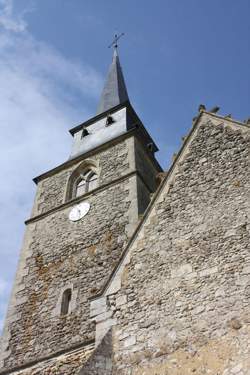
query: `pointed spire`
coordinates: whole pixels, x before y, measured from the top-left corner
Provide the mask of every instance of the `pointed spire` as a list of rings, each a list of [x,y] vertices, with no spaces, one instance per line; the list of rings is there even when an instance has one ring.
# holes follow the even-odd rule
[[[120,63],[117,50],[117,47],[114,48],[113,58],[108,74],[106,82],[103,89],[97,112],[98,115],[120,104],[129,100],[127,91]]]

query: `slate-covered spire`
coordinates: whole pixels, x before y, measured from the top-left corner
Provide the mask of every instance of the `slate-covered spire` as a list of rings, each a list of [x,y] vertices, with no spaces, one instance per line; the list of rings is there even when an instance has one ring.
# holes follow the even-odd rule
[[[129,100],[127,91],[120,63],[118,55],[117,48],[114,48],[113,58],[103,90],[99,104],[97,114],[100,114],[128,100]]]

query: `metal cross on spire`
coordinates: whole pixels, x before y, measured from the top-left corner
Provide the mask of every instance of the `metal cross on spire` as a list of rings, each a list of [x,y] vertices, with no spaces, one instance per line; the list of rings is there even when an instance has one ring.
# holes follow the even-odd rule
[[[100,114],[113,108],[121,104],[129,101],[129,99],[123,74],[118,55],[117,51],[118,47],[118,41],[124,34],[123,32],[119,35],[116,34],[113,41],[108,48],[114,48],[113,53],[112,62],[109,69],[108,75],[106,80],[98,107],[97,114]]]
[[[114,40],[113,41],[108,47],[109,48],[113,47],[115,49],[119,48],[118,47],[118,41],[121,37],[125,35],[126,34],[122,33],[119,35],[115,34],[114,36]]]

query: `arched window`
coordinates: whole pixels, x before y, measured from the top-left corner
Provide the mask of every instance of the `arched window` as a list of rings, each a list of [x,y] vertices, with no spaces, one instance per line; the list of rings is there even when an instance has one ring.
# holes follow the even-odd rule
[[[98,166],[95,161],[90,160],[86,160],[79,165],[72,173],[68,181],[65,199],[67,201],[81,196],[88,192],[93,190],[98,187],[98,175],[97,171],[99,171]]]
[[[73,199],[74,197],[78,197],[96,188],[97,187],[98,179],[97,175],[92,169],[88,169],[83,172],[79,173],[78,176],[73,183],[72,195]]]
[[[61,315],[67,315],[69,313],[71,300],[72,298],[72,292],[70,288],[68,289],[67,289],[63,292],[61,306]]]

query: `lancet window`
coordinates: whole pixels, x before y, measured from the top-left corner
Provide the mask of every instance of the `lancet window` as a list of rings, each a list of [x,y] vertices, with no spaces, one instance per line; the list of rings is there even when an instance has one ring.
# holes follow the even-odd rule
[[[63,292],[61,306],[61,315],[67,315],[70,311],[70,305],[72,298],[72,291],[69,287],[69,289],[67,289]]]

